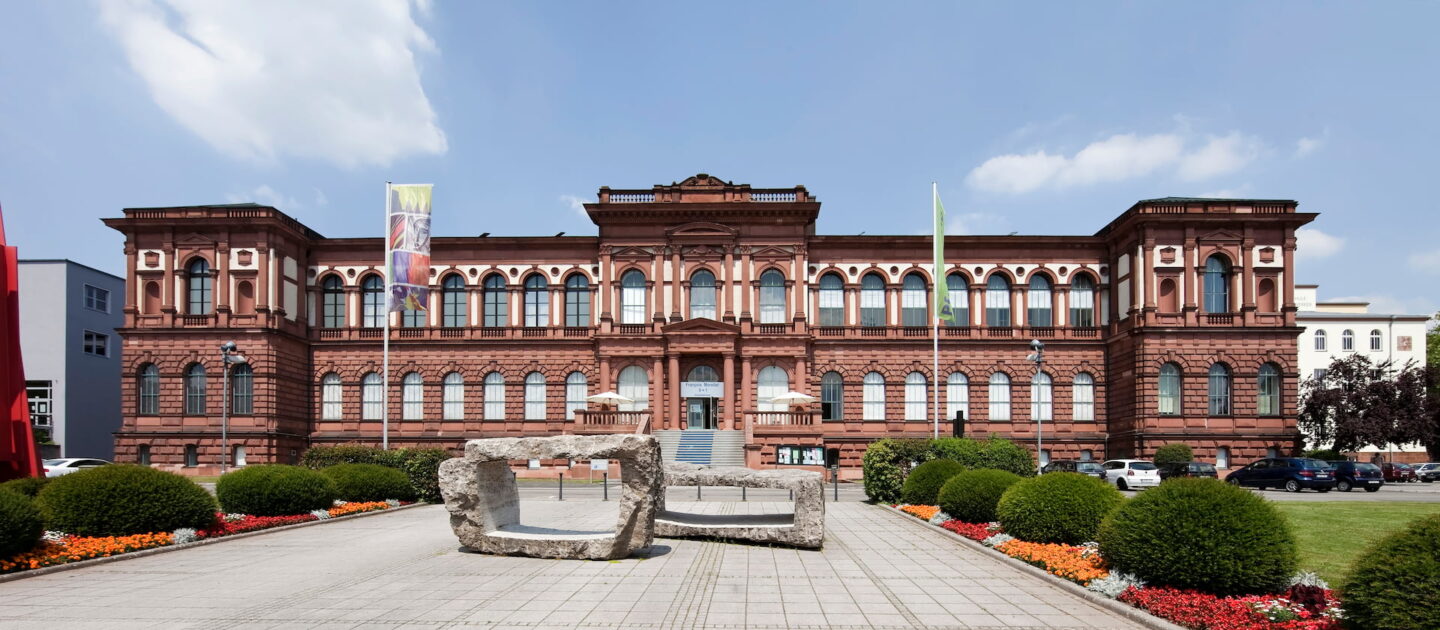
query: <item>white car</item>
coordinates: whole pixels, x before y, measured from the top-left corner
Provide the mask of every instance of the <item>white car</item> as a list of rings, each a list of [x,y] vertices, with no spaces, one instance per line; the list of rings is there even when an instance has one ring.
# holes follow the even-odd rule
[[[42,461],[46,477],[55,477],[109,464],[112,462],[98,459],[85,458],[64,458],[60,459],[50,459]]]
[[[1158,486],[1161,480],[1158,468],[1153,462],[1143,460],[1120,459],[1103,462],[1103,467],[1106,472],[1106,480],[1113,484],[1120,490],[1126,490],[1153,487]]]

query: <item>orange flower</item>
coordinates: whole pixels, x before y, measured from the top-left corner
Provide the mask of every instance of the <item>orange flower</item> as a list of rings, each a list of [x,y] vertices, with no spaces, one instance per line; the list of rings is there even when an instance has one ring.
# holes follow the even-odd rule
[[[1082,554],[1083,548],[1069,545],[1027,542],[1016,539],[1000,544],[996,549],[1010,556],[1039,567],[1057,576],[1085,585],[1092,580],[1107,576],[1109,572],[1102,558],[1097,555],[1086,557]]]
[[[902,505],[899,509],[920,519],[928,521],[936,515],[939,511],[939,506],[915,505]]]
[[[390,507],[388,503],[384,501],[376,501],[374,502],[349,502],[342,505],[330,508],[328,511],[331,517],[337,517],[356,513],[373,511],[386,509]]]
[[[118,554],[172,544],[171,533],[148,533],[128,536],[90,537],[69,536],[58,542],[46,542],[32,550],[7,559],[0,560],[0,574],[19,570],[32,569]]]

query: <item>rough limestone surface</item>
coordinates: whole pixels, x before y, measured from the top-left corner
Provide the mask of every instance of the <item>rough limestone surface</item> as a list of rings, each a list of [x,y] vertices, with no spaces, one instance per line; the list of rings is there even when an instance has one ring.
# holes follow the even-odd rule
[[[443,462],[439,471],[440,490],[456,536],[466,548],[485,553],[552,558],[587,559],[619,559],[653,544],[655,516],[663,497],[663,465],[658,441],[651,435],[618,434],[601,435],[479,439],[466,442],[463,456]],[[621,469],[622,493],[618,519],[614,532],[587,532],[534,527],[520,524],[518,487],[508,462],[531,459],[617,459]]]
[[[665,511],[663,495],[656,521],[656,535],[663,537],[708,537],[782,544],[804,548],[820,549],[823,545],[825,504],[823,498],[823,481],[819,472],[798,470],[757,470],[741,467],[706,467],[680,462],[665,465],[665,484],[669,486],[715,486],[786,489],[793,491],[794,514],[748,515],[704,515]]]

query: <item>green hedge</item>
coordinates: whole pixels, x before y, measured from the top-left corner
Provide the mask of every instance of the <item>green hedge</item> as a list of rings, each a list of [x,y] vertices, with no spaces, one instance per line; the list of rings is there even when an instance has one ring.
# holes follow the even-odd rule
[[[1333,449],[1311,449],[1303,452],[1303,457],[1317,459],[1327,461],[1339,461],[1347,459],[1343,454]]]
[[[44,532],[44,527],[40,511],[33,504],[32,500],[27,496],[6,490],[0,490],[0,559],[6,559],[35,548]]]
[[[1277,592],[1284,589],[1297,567],[1297,545],[1286,519],[1270,502],[1249,491],[1214,479],[1177,477],[1143,493],[1118,508],[1102,523],[1098,537],[1102,555],[1114,570],[1132,574],[1150,584],[1200,590],[1221,595]]]
[[[874,501],[884,503],[896,503],[901,500],[903,483],[911,468],[932,458],[929,440],[899,439],[882,438],[870,444],[862,458],[862,471],[865,490],[868,497]]]
[[[973,470],[984,469],[1004,470],[1020,476],[1033,476],[1036,471],[1035,463],[1029,451],[1023,447],[1007,439],[992,436],[988,439],[978,440],[970,438],[942,438],[932,441],[931,449],[935,457],[940,458],[952,459]]]
[[[981,469],[962,472],[950,478],[942,487],[938,495],[938,504],[942,511],[959,520],[972,523],[988,523],[996,520],[996,510],[1000,499],[1010,486],[1021,481],[1022,477],[1008,471],[989,469]]]
[[[1176,463],[1186,463],[1194,461],[1193,451],[1189,445],[1181,443],[1172,443],[1160,447],[1156,450],[1153,462],[1157,464]]]
[[[1440,514],[1415,520],[1405,529],[1380,540],[1359,556],[1351,568],[1349,576],[1340,589],[1347,626],[1355,629],[1394,630],[1417,628],[1440,628]]]
[[[113,536],[174,531],[179,528],[203,529],[214,525],[217,507],[214,497],[189,479],[180,475],[138,465],[114,464],[80,471],[52,479],[38,495],[37,502],[48,528],[80,536]]]
[[[301,465],[313,469],[322,469],[330,466],[353,463],[374,464],[396,469],[406,473],[417,500],[438,503],[442,501],[439,490],[438,471],[439,465],[452,456],[443,448],[407,448],[388,450],[354,444],[334,446],[319,446],[308,448],[302,456]]]
[[[220,477],[216,485],[216,495],[223,511],[261,516],[274,516],[304,514],[319,509],[329,509],[339,494],[333,480],[320,472],[297,466],[275,465],[255,465],[234,471]]]
[[[1031,542],[1077,544],[1092,541],[1102,521],[1124,499],[1120,492],[1104,481],[1080,473],[1056,472],[1022,480],[1010,486],[1001,497],[996,510],[997,518],[1007,534]]]
[[[415,492],[407,477],[402,471],[376,464],[340,464],[321,469],[321,473],[329,477],[334,482],[339,499],[347,501],[382,501],[392,499],[411,502],[415,497]]]
[[[936,505],[937,495],[941,487],[952,477],[966,470],[964,466],[952,460],[944,459],[934,459],[921,464],[914,469],[906,479],[902,488],[902,501],[907,504],[920,505]]]
[[[49,480],[45,477],[23,477],[21,478],[13,479],[0,484],[0,490],[8,490],[32,498],[36,497]]]

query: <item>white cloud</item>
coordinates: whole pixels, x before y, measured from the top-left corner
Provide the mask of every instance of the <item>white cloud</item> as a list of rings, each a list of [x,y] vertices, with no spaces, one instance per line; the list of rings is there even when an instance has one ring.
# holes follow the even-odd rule
[[[1305,157],[1320,147],[1324,143],[1321,139],[1302,137],[1296,142],[1295,157]]]
[[[1408,257],[1408,261],[1411,267],[1418,271],[1431,274],[1440,274],[1440,249],[1430,251],[1415,253]]]
[[[567,204],[568,207],[579,216],[588,220],[589,218],[584,207],[584,203],[593,203],[593,200],[573,195],[560,195],[559,200]]]
[[[1343,238],[1332,235],[1313,228],[1303,227],[1296,230],[1296,260],[1315,260],[1331,256],[1343,249],[1345,242]]]
[[[1201,180],[1238,171],[1258,157],[1262,145],[1257,138],[1246,136],[1236,131],[1225,136],[1209,138],[1205,145],[1183,156],[1178,166],[1178,175],[1183,179],[1192,181]]]
[[[964,235],[1008,233],[1009,223],[1003,215],[979,212],[952,214],[946,214],[946,233],[950,235]]]
[[[215,1],[203,0],[121,0],[100,3],[102,22],[120,44],[130,65],[145,82],[155,102],[180,124],[226,155],[266,163],[284,155],[321,160],[347,167],[388,164],[406,156],[445,153],[448,144],[420,83],[416,52],[436,52],[433,41],[414,21],[408,0],[321,0],[299,3],[276,0]]]
[[[305,204],[290,196],[285,195],[267,185],[263,184],[245,193],[227,193],[225,197],[229,203],[244,203],[251,202],[274,207],[283,211],[291,212],[304,208]]]

